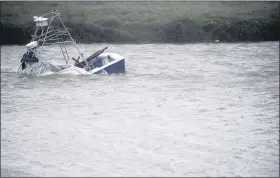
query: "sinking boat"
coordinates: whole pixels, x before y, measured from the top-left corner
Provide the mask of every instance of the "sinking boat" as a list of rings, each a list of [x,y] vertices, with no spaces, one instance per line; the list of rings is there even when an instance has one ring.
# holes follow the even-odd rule
[[[31,41],[31,42],[26,45],[27,51],[23,55],[18,71],[22,73],[34,75],[46,75],[51,73],[62,74],[68,74],[68,73],[80,75],[81,74],[114,74],[125,73],[125,58],[119,54],[110,52],[104,52],[109,48],[106,47],[94,53],[86,58],[84,58],[83,53],[79,50],[78,46],[61,19],[60,12],[56,10],[39,17],[35,16],[33,18],[35,25],[35,31]],[[50,62],[55,59],[64,59],[65,63],[56,65]],[[73,61],[69,61],[71,57]]]

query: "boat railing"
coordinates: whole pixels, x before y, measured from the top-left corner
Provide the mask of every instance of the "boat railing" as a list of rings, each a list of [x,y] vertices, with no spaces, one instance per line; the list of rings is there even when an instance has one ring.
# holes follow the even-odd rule
[[[74,42],[70,41],[62,41],[64,42],[59,42],[49,43],[45,43],[45,45],[58,44],[70,44]]]
[[[41,36],[39,36],[35,38],[32,39],[35,40],[39,42],[41,42],[45,40],[45,41],[52,40],[60,39],[65,40],[61,38],[61,36],[66,35],[67,35],[66,33],[68,32],[64,31],[59,31],[57,32],[56,32],[47,36],[44,37],[46,38],[41,38]]]
[[[59,45],[60,49],[59,51],[62,52],[64,58],[67,64],[70,58],[67,51],[68,49],[73,47],[78,53],[82,60],[83,62],[84,60],[83,53],[80,51],[75,41],[64,24],[60,16],[60,11],[59,13],[58,8],[56,11],[52,11],[41,16],[38,18],[46,18],[48,19],[43,19],[48,21],[47,25],[46,26],[36,25],[36,29],[34,35],[30,36],[32,37],[32,41],[36,41],[38,44],[38,48],[37,46],[36,51],[38,51],[39,58],[44,60],[48,59],[55,57],[49,53],[57,53],[58,51],[53,48],[49,48],[49,46],[54,45]],[[88,65],[86,60],[84,65]],[[35,19],[35,20],[39,17],[33,19]]]
[[[61,32],[59,33],[64,34],[68,32],[66,30],[62,30],[56,29],[54,30],[52,30],[38,36],[36,35],[32,35],[33,40],[36,40],[40,38],[40,37],[47,36],[48,38],[47,34],[48,36],[50,33],[54,33],[50,35],[59,34],[58,32]]]
[[[55,16],[59,16],[60,14],[59,10],[57,9],[56,11],[52,11],[41,16],[41,17],[45,17],[51,14],[55,14],[51,16],[50,17],[50,18]]]

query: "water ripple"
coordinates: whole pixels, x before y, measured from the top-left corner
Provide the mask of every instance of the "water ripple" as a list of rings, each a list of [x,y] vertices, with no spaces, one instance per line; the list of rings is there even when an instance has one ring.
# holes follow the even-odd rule
[[[275,176],[279,175],[279,44],[272,42],[258,43],[163,45],[158,44],[136,45],[110,45],[109,49],[119,52],[126,57],[127,74],[118,75],[99,75],[89,76],[53,75],[37,77],[27,77],[16,73],[20,58],[25,50],[25,46],[1,46],[1,175],[6,176]],[[93,49],[100,49],[99,45],[90,45],[80,44],[88,54]]]

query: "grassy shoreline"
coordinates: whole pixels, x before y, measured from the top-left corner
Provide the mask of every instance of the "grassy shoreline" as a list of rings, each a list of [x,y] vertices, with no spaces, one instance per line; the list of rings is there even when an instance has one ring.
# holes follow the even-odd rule
[[[279,2],[104,2],[95,2],[1,2],[1,44],[24,44],[29,41],[32,27],[32,17],[35,15],[41,15],[55,9],[60,9],[63,20],[74,38],[80,43],[114,43],[118,44],[149,43],[180,43],[212,42],[216,40],[223,42],[270,41],[275,41],[279,40],[279,25],[280,23]]]

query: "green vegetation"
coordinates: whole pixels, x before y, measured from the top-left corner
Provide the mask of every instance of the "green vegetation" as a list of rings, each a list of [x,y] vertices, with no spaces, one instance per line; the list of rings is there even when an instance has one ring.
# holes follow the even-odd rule
[[[29,42],[33,23],[33,16],[38,16],[53,10],[59,9],[66,25],[77,42],[90,43],[104,42],[111,43],[178,43],[201,42],[211,42],[217,40],[230,42],[237,41],[270,41],[279,40],[279,2],[173,2],[104,2],[100,1],[94,2],[28,2],[1,2],[1,44],[19,44]]]

